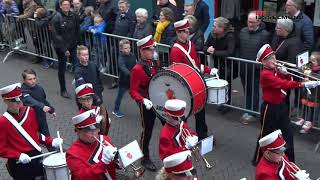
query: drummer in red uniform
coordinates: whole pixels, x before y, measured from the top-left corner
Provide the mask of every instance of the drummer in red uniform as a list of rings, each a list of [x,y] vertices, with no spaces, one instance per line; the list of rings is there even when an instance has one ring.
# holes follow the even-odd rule
[[[170,62],[173,63],[183,63],[188,65],[192,67],[198,71],[200,73],[204,73],[212,75],[216,75],[218,71],[216,68],[211,68],[211,67],[200,64],[195,47],[195,45],[189,40],[190,32],[189,27],[189,23],[187,19],[183,19],[185,20],[178,21],[174,23],[174,25],[176,32],[177,36],[177,40],[176,42],[171,49],[170,56]],[[208,131],[205,119],[205,108],[202,109],[202,110],[195,114],[196,124],[196,131],[198,135],[200,140],[205,138],[208,136],[207,133]]]
[[[152,36],[150,35],[138,41],[137,44],[140,54],[140,59],[136,65],[132,69],[130,75],[130,94],[132,98],[136,101],[138,105],[140,110],[142,129],[140,144],[142,151],[143,151],[144,157],[141,162],[142,167],[143,165],[147,170],[156,171],[156,167],[150,159],[149,152],[149,143],[151,138],[156,115],[152,108],[153,104],[149,99],[148,92],[148,88],[149,82],[151,78],[156,72],[156,65],[153,64],[153,56],[155,52],[154,42]],[[162,125],[165,123],[161,121]]]
[[[7,107],[7,111],[2,115],[0,115],[0,157],[8,159],[7,164],[7,168],[10,175],[15,179],[19,180],[32,179],[43,176],[43,169],[41,161],[41,158],[31,160],[31,157],[41,154],[42,150],[38,143],[57,148],[64,142],[61,138],[57,138],[53,139],[44,135],[39,133],[35,110],[31,107],[27,106],[23,106],[20,97],[22,94],[20,82],[0,89],[0,93]]]
[[[286,150],[285,145],[286,143],[283,138],[281,130],[277,130],[273,132],[260,139],[259,142],[260,147],[263,152],[263,155],[260,160],[256,168],[256,173],[255,180],[277,180],[281,179],[290,180],[295,180],[297,179],[302,180],[306,180],[309,176],[305,170],[298,169],[296,165],[290,162],[284,152]],[[292,177],[293,174],[296,177]]]
[[[159,172],[155,180],[201,180],[198,178],[196,178],[197,173],[195,168],[193,166],[191,158],[191,151],[187,150],[186,151],[182,151],[171,155],[163,159],[163,162],[164,166]]]
[[[90,179],[101,180],[105,179],[112,180],[116,180],[116,165],[114,162],[114,157],[117,152],[117,148],[113,147],[112,143],[108,136],[102,135],[98,135],[99,130],[99,126],[96,122],[96,117],[95,110],[93,109],[87,111],[72,118],[72,121],[75,127],[75,131],[78,136],[78,140],[76,140],[66,152],[66,159],[68,167],[71,172],[71,178],[74,180],[85,180]],[[96,138],[105,143],[103,147],[101,144],[96,140]],[[109,143],[104,142],[106,141]]]
[[[295,88],[300,88],[304,87],[309,88],[313,88],[320,85],[319,81],[300,82],[292,81],[292,77],[288,73],[285,67],[277,67],[274,52],[269,44],[265,44],[259,51],[257,55],[257,61],[262,62],[263,68],[260,74],[260,81],[262,90],[262,94],[263,102],[261,106],[261,117],[260,121],[261,125],[261,131],[258,140],[264,136],[278,129],[282,131],[284,138],[287,143],[286,155],[288,156],[290,161],[294,162],[293,136],[290,124],[290,120],[288,114],[288,105],[285,100],[286,96],[288,90]],[[256,164],[259,160],[262,154],[259,147],[259,144],[257,143],[256,151],[254,159],[252,164]]]
[[[93,86],[91,83],[87,83],[79,86],[75,89],[76,95],[77,100],[80,106],[79,114],[80,114],[86,111],[93,109],[95,110],[97,115],[102,115],[97,117],[97,123],[101,125],[100,128],[100,133],[107,135],[108,135],[108,131],[110,127],[110,119],[108,116],[107,112],[103,113],[101,113],[101,110],[99,106],[98,107],[93,105],[93,95],[95,94],[94,91]]]
[[[186,122],[180,120],[184,115],[184,111],[186,107],[186,101],[176,99],[172,99],[165,102],[164,112],[166,113],[166,123],[160,131],[159,152],[160,159],[162,160],[167,157],[178,152],[184,151],[190,149],[196,145],[198,141],[198,137],[191,131]]]

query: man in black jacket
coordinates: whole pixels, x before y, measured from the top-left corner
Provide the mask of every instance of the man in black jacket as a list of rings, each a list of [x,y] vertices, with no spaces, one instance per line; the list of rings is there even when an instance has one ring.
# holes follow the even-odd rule
[[[51,114],[55,117],[56,116],[54,107],[48,102],[46,98],[46,94],[43,88],[38,84],[37,83],[37,79],[35,71],[32,69],[27,69],[23,71],[22,75],[23,79],[23,83],[21,87],[22,91],[22,101],[25,106],[29,106],[33,107],[36,111],[36,114],[39,128],[39,132],[47,136],[50,136],[49,130],[46,118],[46,113],[50,113]]]
[[[195,0],[194,7],[195,5],[195,9],[194,16],[195,16],[197,20],[199,25],[202,32],[205,33],[206,30],[210,22],[209,10],[209,6],[204,2],[201,0]]]
[[[60,92],[62,97],[66,98],[70,98],[70,96],[66,89],[65,80],[66,62],[69,57],[73,66],[71,70],[74,70],[74,66],[76,63],[76,48],[78,44],[80,37],[80,30],[79,19],[78,15],[70,11],[70,0],[61,0],[60,3],[61,12],[57,12],[57,14],[53,17],[52,22],[52,33],[53,43],[56,53],[58,57],[58,73],[60,88]]]
[[[265,29],[265,25],[261,20],[256,17],[255,11],[251,11],[248,15],[247,23],[247,27],[242,28],[239,35],[238,49],[239,51],[239,57],[245,59],[255,61],[256,55],[261,47],[265,44],[268,44],[270,40],[270,36],[269,32]],[[260,65],[256,64],[245,63],[241,63],[240,68],[240,73],[241,81],[243,86],[246,99],[245,108],[251,110],[255,111],[259,111],[259,89]],[[247,113],[244,113],[241,119],[245,125],[249,120],[252,120],[253,116]]]
[[[117,8],[118,10],[117,4],[115,0],[101,0],[100,4],[97,10],[97,11],[102,17],[107,24],[105,31],[107,33],[113,33],[114,27],[115,22],[117,14]]]
[[[114,29],[113,34],[114,34],[127,37],[132,37],[134,30],[136,19],[135,15],[131,10],[129,7],[129,4],[127,0],[119,0],[118,5],[119,11],[117,15]]]

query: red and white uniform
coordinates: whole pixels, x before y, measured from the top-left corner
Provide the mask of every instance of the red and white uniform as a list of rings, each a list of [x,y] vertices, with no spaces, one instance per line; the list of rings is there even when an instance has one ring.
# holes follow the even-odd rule
[[[284,163],[278,164],[280,163],[274,163],[269,161],[264,157],[262,157],[259,162],[256,168],[256,175],[255,180],[295,180],[296,178],[291,177],[286,166],[285,167]],[[285,155],[285,159],[288,161],[289,161],[287,157]]]
[[[86,109],[82,107],[79,111],[79,114],[81,114],[89,110],[94,109],[96,110],[97,106],[92,105],[91,108],[92,109]]]
[[[182,138],[182,131],[179,126],[177,127],[171,126],[171,125],[167,123],[161,128],[160,132],[159,151],[159,155],[161,160],[173,154],[183,151],[187,150],[185,147],[185,142]],[[191,131],[187,124],[182,121],[181,123],[183,123],[182,128],[186,131],[190,133],[191,135],[195,135],[195,133]]]
[[[210,73],[211,69],[209,66],[204,66],[204,69],[202,70],[200,62],[198,58],[194,43],[190,41],[189,41],[186,43],[181,43],[181,42],[177,40],[176,43],[180,45],[188,52],[191,52],[189,53],[192,59],[193,59],[196,66],[201,72],[208,74]],[[174,45],[171,49],[170,56],[170,62],[171,64],[176,63],[183,63],[189,65],[189,66],[194,67],[193,65],[183,51],[181,51],[178,47],[174,47]],[[191,48],[190,50],[188,49]]]
[[[292,79],[291,75],[285,75],[278,71],[275,72],[273,69],[263,69],[260,73],[260,81],[263,95],[262,96],[263,100],[268,103],[275,104],[277,104],[282,103],[286,96],[286,91],[293,88],[298,88],[303,86],[304,85],[300,82],[292,81]]]
[[[156,70],[154,66],[153,65],[152,60],[149,60],[145,61],[140,61],[142,62],[136,64],[132,69],[130,75],[130,94],[133,99],[137,102],[142,102],[144,98],[148,98],[148,87],[151,76],[155,74],[156,72]],[[144,65],[150,71],[150,75],[147,74],[143,68]]]
[[[13,159],[19,159],[20,154],[35,150],[35,149],[19,132],[7,119],[7,118],[0,114],[0,157],[4,158]],[[36,118],[35,110],[33,108],[26,106],[22,106],[20,109],[19,114],[10,114],[22,127],[30,136],[37,144],[43,144],[48,146],[52,146],[52,137],[47,137],[39,133],[38,126]]]
[[[99,180],[108,179],[108,175],[112,180],[116,180],[116,165],[113,161],[108,165],[107,165],[101,161],[102,153],[102,148],[100,143],[96,142],[89,144],[84,143],[79,139],[75,142],[74,142],[66,153],[66,159],[68,167],[71,172],[71,176],[72,180],[86,180],[90,179]],[[103,139],[111,144],[112,143],[108,136],[103,135]]]

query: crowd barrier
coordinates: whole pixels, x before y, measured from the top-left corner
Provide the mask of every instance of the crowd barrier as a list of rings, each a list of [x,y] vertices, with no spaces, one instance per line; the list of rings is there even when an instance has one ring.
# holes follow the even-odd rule
[[[259,81],[259,72],[261,68],[261,64],[255,61],[233,57],[221,58],[217,58],[207,55],[200,51],[198,54],[202,63],[219,69],[219,74],[221,79],[226,79],[229,83],[229,102],[223,105],[229,107],[247,112],[253,114],[260,115],[261,91]],[[18,52],[25,53],[57,61],[57,57],[52,45],[50,29],[47,25],[39,25],[34,19],[19,19],[16,17],[6,17],[2,16],[0,20],[1,24],[0,45],[5,46],[10,48],[11,52]],[[138,57],[139,52],[136,45],[137,39],[123,37],[112,34],[95,34],[84,32],[81,35],[80,43],[86,45],[89,49],[90,55],[90,59],[96,63],[102,73],[108,76],[118,78],[118,70],[119,40],[126,38],[132,42],[131,49]],[[307,116],[311,117],[314,124],[315,129],[320,129],[320,125],[319,108],[309,108],[301,104],[301,99],[306,96],[305,88],[291,91],[290,99],[291,105],[290,109],[292,117],[299,117],[306,118]],[[157,49],[159,53],[159,61],[162,66],[169,66],[169,58],[170,46],[162,44],[157,44]],[[318,90],[313,97],[319,100]]]

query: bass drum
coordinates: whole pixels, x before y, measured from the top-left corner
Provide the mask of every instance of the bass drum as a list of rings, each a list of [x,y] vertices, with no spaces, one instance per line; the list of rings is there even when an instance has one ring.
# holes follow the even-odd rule
[[[165,120],[164,106],[166,101],[169,99],[178,99],[183,100],[187,103],[186,107],[184,117],[187,118],[192,114],[194,114],[202,110],[206,102],[207,95],[206,86],[205,82],[201,75],[194,69],[188,65],[180,63],[177,63],[170,66],[166,69],[155,74],[151,79],[149,83],[149,90],[148,88],[149,97],[153,104],[153,108],[160,119]]]

